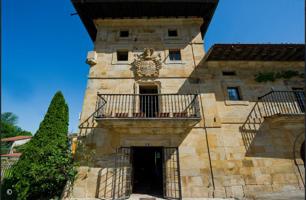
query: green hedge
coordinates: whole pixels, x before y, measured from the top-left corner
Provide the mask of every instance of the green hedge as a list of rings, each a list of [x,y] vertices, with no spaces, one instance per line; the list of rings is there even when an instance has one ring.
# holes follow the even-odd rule
[[[59,197],[67,181],[73,179],[76,174],[68,144],[68,122],[69,118],[68,113],[68,107],[61,92],[57,92],[51,102],[47,112],[36,133],[32,139],[26,144],[22,155],[17,163],[12,168],[11,177],[4,180],[1,196],[5,199],[18,199],[22,200],[29,199],[33,200],[38,199],[47,199]],[[13,190],[13,195],[7,195],[5,191],[9,188]]]

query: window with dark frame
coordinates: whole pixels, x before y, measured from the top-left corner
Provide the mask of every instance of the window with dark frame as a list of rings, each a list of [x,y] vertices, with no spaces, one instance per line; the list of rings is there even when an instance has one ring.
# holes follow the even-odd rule
[[[228,87],[227,90],[229,100],[236,101],[237,101],[241,100],[241,96],[240,96],[238,87]]]
[[[117,51],[117,61],[128,61],[128,51]]]
[[[171,37],[177,37],[178,35],[178,33],[176,29],[169,29],[168,32],[168,36]]]
[[[127,30],[122,30],[124,31],[120,31],[120,37],[124,38],[129,37],[129,31]]]
[[[172,61],[180,61],[181,59],[181,54],[180,50],[169,50],[169,59]]]

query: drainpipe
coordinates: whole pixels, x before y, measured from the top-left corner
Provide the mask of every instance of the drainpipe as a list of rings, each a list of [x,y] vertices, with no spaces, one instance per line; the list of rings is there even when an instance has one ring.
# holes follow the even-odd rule
[[[196,68],[196,64],[194,52],[193,45],[192,41],[190,44],[191,46],[192,54],[193,58],[194,70]]]
[[[208,152],[209,161],[211,176],[213,188],[212,198],[213,197],[214,199],[215,195],[214,196],[215,189],[214,176],[212,166],[211,158],[210,154],[210,150],[208,140],[207,131],[205,127],[204,127],[206,139],[207,148]]]
[[[212,183],[213,189],[212,197],[214,198],[215,197],[214,192],[215,194],[215,189],[214,174],[213,174],[211,158],[209,145],[208,140],[208,135],[207,131],[205,127],[206,126],[205,123],[205,116],[203,107],[202,102],[203,101],[199,101],[201,102],[201,109],[204,122],[204,126],[203,128],[205,132],[206,142],[208,154],[210,170]],[[191,45],[192,53],[193,57],[194,69],[196,69],[196,65],[194,53],[193,44],[192,42]],[[199,93],[197,90],[197,94],[200,94],[202,93]],[[199,95],[198,96],[199,99]]]
[[[204,122],[204,126],[203,128],[205,132],[206,142],[208,154],[209,162],[211,177],[213,189],[212,197],[214,198],[215,197],[214,192],[215,194],[215,187],[214,176],[212,166],[210,151],[208,140],[208,135],[205,123],[205,116],[203,107],[202,102],[203,101],[199,101],[201,102],[201,106],[202,114]]]

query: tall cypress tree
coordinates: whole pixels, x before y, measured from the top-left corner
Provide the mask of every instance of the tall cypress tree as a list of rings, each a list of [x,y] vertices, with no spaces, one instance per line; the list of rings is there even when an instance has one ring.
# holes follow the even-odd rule
[[[27,143],[22,155],[17,163],[12,168],[12,175],[7,181],[7,185],[11,185],[14,193],[17,199],[49,199],[57,196],[59,197],[64,187],[66,182],[74,176],[75,172],[73,165],[71,154],[69,150],[68,137],[68,124],[69,118],[68,107],[61,92],[57,92],[53,98],[46,114],[42,122],[41,122],[38,130],[30,142]]]

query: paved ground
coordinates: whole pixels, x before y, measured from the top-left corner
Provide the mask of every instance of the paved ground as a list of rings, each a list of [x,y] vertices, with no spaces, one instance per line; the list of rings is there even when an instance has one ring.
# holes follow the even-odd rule
[[[254,198],[247,198],[239,199],[239,200],[304,200],[305,198],[305,191],[303,190],[296,190],[294,191],[286,191],[277,193],[273,193],[259,194]],[[132,194],[130,198],[127,200],[140,200],[140,198],[148,198],[148,200],[152,198],[154,198],[157,200],[164,200],[163,198],[142,194]],[[183,198],[183,200],[238,200],[238,199],[239,198]]]
[[[303,190],[297,190],[295,191],[287,191],[278,193],[274,193],[259,195],[256,196],[255,200],[304,200],[305,198],[305,191]]]
[[[146,200],[150,200],[151,198],[155,198],[155,200],[166,200],[160,197],[157,197],[149,195],[143,194],[132,194],[128,200],[142,200],[139,198],[146,198]],[[236,199],[230,198],[183,198],[183,200],[234,200]]]
[[[149,198],[147,199],[151,198],[149,199],[154,198],[157,200],[165,200],[162,198],[153,196],[144,194],[132,194],[128,200],[139,200],[141,198]]]
[[[183,200],[304,200],[305,198],[305,191],[303,190],[298,190],[296,191],[288,191],[276,193],[273,193],[259,194],[254,198],[244,198],[240,199],[236,198],[183,198]],[[132,194],[128,200],[142,200],[139,198],[145,198],[145,200],[149,200],[153,198],[155,198],[155,200],[165,200],[162,198],[158,197],[149,195],[141,194]],[[87,200],[99,200],[101,199],[91,198],[87,198],[85,199]],[[71,200],[86,200],[84,199],[80,198],[75,198],[77,199],[68,199]]]

